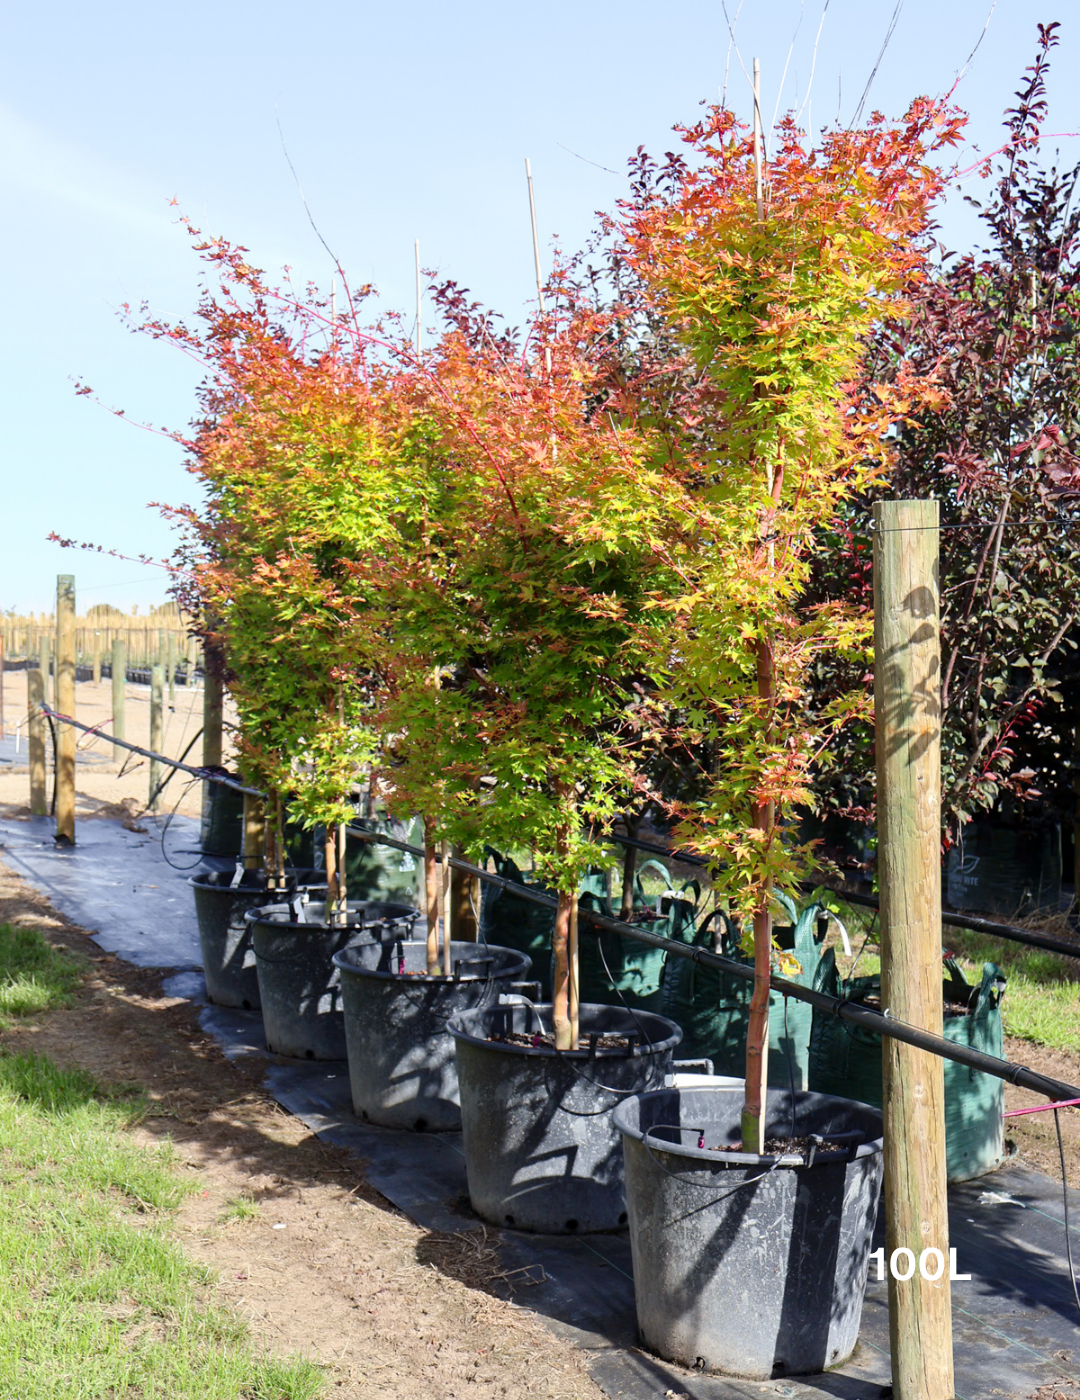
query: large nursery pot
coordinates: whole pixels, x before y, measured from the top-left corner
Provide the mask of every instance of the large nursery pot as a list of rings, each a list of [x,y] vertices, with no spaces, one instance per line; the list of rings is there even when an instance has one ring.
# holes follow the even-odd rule
[[[531,960],[515,950],[468,942],[451,942],[451,976],[426,972],[426,941],[395,941],[349,946],[332,957],[339,972],[353,1106],[358,1118],[384,1126],[422,1131],[457,1129],[461,1121],[453,1037],[447,1032],[447,1021],[456,1013],[487,1005],[527,974]]]
[[[662,1085],[682,1033],[674,1023],[659,1015],[588,1003],[580,1005],[581,1050],[563,1053],[543,1042],[553,1022],[551,1005],[517,1004],[503,1004],[456,1014],[447,1027],[455,1039],[466,1165],[471,1203],[481,1217],[496,1225],[548,1233],[567,1233],[616,1229],[626,1223],[621,1152],[610,1110],[623,1098]]]
[[[237,872],[201,871],[188,880],[193,890],[208,999],[216,1005],[256,1010],[260,1004],[255,957],[245,916],[248,911],[268,903],[268,876],[262,870]],[[325,890],[325,873],[312,870],[291,870],[286,872],[284,892],[294,894],[297,889]],[[279,897],[276,890],[271,898]]]
[[[948,1181],[963,1181],[990,1172],[1000,1165],[1004,1155],[1004,1081],[948,1060],[944,1064],[945,1151]],[[880,1108],[883,1102],[881,1036],[827,1013],[815,1010],[810,1049],[810,1088],[821,1093],[841,1093]],[[1000,1001],[1007,983],[998,966],[986,962],[980,984],[970,985],[952,959],[945,961],[943,1037],[1000,1058],[1004,1052]],[[859,1002],[880,997],[880,975],[840,981],[830,948],[822,960],[814,988]]]
[[[245,918],[251,930],[267,1048],[275,1053],[300,1059],[337,1060],[347,1056],[338,971],[333,956],[350,945],[409,938],[420,911],[405,905],[348,900],[346,923],[327,925],[325,901],[308,901],[302,891],[295,899],[249,911]]]
[[[847,1099],[770,1089],[767,1100],[767,1135],[805,1140],[807,1147],[785,1156],[756,1156],[725,1149],[740,1141],[741,1088],[668,1088],[622,1101],[613,1118],[623,1137],[637,1318],[642,1344],[662,1357],[684,1366],[761,1380],[780,1375],[816,1373],[843,1363],[856,1346],[882,1176],[882,1117],[879,1111]]]

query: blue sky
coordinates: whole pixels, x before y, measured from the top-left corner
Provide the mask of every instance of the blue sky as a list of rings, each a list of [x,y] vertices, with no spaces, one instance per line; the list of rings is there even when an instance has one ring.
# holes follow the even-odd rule
[[[771,117],[786,64],[781,110],[804,103],[821,23],[808,116],[814,125],[852,117],[895,14],[896,26],[873,83],[867,107],[899,115],[913,96],[948,90],[986,25],[991,0],[893,0],[829,0],[823,23],[820,0],[727,0],[739,52],[731,51],[723,6],[718,3],[550,3],[544,8],[488,4],[284,3],[78,4],[57,0],[51,5],[9,7],[3,29],[0,146],[7,211],[0,235],[10,285],[3,350],[0,608],[50,608],[57,572],[75,572],[80,610],[94,601],[144,609],[164,596],[161,570],[60,549],[44,538],[52,530],[128,554],[162,556],[171,549],[171,529],[147,503],[189,501],[195,492],[175,445],[116,418],[73,390],[78,378],[134,420],[183,428],[193,414],[197,371],[172,348],[130,335],[117,318],[119,304],[147,301],[160,315],[191,316],[198,263],[177,223],[172,198],[204,229],[246,244],[258,265],[329,283],[331,263],[312,231],[283,152],[278,121],[312,213],[353,282],[373,281],[385,307],[413,311],[413,239],[420,238],[422,260],[518,322],[534,294],[524,157],[532,159],[545,266],[554,234],[571,250],[623,192],[625,161],[640,144],[657,153],[673,147],[672,124],[695,118],[700,100],[717,98],[727,65],[729,104],[749,116],[748,87],[740,65],[761,57],[765,119]],[[1034,51],[1036,19],[1062,20],[1062,41],[1051,77],[1051,132],[1080,131],[1080,87],[1068,79],[1080,56],[1080,7],[1072,0],[1041,16],[1020,0],[1000,0],[956,98],[971,113],[970,140],[985,151],[1000,144],[1000,116]],[[972,218],[957,201],[944,222],[952,246],[967,246],[976,234]],[[1066,161],[1080,160],[1080,138],[1059,142]]]

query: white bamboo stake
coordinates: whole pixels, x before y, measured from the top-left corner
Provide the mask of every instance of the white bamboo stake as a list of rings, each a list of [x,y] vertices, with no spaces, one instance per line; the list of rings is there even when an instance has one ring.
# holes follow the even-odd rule
[[[421,353],[422,312],[421,293],[421,276],[419,246],[419,240],[417,239],[414,246],[415,258],[416,308],[415,349],[418,358]]]

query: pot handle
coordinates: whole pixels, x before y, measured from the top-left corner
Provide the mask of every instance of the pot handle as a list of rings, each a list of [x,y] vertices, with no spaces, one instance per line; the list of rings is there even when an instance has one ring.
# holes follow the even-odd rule
[[[530,1004],[541,1001],[542,995],[542,988],[539,981],[510,982],[508,991],[501,992],[498,1000],[500,1005],[513,1005]]]

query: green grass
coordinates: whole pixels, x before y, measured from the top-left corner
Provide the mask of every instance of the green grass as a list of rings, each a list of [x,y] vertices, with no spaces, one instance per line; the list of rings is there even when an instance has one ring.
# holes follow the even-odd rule
[[[0,923],[0,1027],[8,1022],[8,1018],[36,1014],[68,1004],[85,973],[86,964],[68,952],[54,947],[35,929]]]
[[[983,964],[989,961],[1001,967],[1008,981],[1002,1004],[1003,1029],[1008,1036],[1075,1053],[1080,1046],[1080,962],[1051,953],[949,926],[943,930],[944,945],[954,954],[969,983],[981,980]],[[860,957],[855,968],[856,976],[868,976],[880,971],[880,960],[872,944]],[[847,924],[856,954],[862,940],[863,928]],[[847,972],[847,959],[838,958],[842,972]]]
[[[253,1344],[244,1322],[233,1312],[208,1302],[213,1275],[188,1259],[170,1234],[170,1213],[195,1186],[182,1175],[169,1145],[145,1148],[129,1135],[146,1106],[135,1093],[105,1090],[83,1071],[61,1069],[44,1057],[0,1051],[0,1396],[31,1400],[287,1400],[312,1400],[324,1391],[320,1369],[306,1360],[268,1358]],[[48,948],[38,934],[5,926],[0,931],[0,988],[35,990],[2,1002],[10,1015],[25,1007],[35,1012],[64,1003],[79,980],[79,964]]]
[[[240,1196],[226,1203],[220,1218],[223,1224],[238,1222],[244,1222],[260,1218],[261,1214],[261,1208],[258,1202],[247,1196]]]

